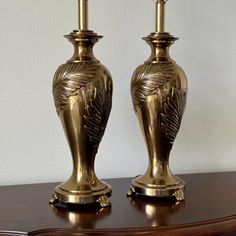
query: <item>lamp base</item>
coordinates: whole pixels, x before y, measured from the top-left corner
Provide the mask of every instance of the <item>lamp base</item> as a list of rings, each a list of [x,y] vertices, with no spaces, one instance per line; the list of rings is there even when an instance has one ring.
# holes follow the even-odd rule
[[[52,198],[49,203],[55,205],[53,206],[58,206],[68,208],[68,206],[71,208],[75,207],[76,208],[83,208],[89,205],[96,205],[101,208],[109,207],[110,205],[109,198],[111,195],[111,191],[112,193],[111,187],[107,184],[105,182],[99,181],[99,185],[97,186],[91,187],[91,185],[88,185],[89,190],[77,190],[75,189],[77,188],[70,189],[66,188],[67,184],[65,183],[62,184],[56,187],[55,190],[54,195],[53,193]],[[83,189],[86,189],[86,186],[83,186]],[[77,189],[79,189],[79,185],[78,187]]]
[[[130,197],[134,197],[143,196],[155,198],[168,198],[166,197],[174,198],[178,201],[184,201],[185,197],[184,195],[185,191],[185,182],[180,179],[181,178],[175,177],[176,182],[174,183],[162,185],[154,184],[157,181],[154,179],[148,183],[147,181],[145,182],[141,182],[146,178],[140,177],[137,178],[133,180],[130,188],[127,194]]]

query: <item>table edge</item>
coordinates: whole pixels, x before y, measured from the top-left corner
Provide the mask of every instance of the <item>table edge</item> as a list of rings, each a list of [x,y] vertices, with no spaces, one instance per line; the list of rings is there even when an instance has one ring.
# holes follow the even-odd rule
[[[165,236],[168,231],[168,236],[182,236],[189,235],[190,231],[192,236],[198,235],[205,236],[215,234],[224,234],[226,235],[230,233],[236,233],[236,215],[226,217],[214,220],[192,223],[171,226],[165,227],[141,228],[124,228],[118,229],[114,228],[106,229],[96,229],[96,231],[91,229],[65,229],[59,228],[43,229],[35,231],[29,232],[0,231],[0,235],[9,236],[29,235],[32,236],[65,236],[69,235],[74,236],[78,235],[83,236],[88,236],[92,234],[94,235],[115,236],[123,235],[130,236],[137,236],[135,235],[144,236],[153,236],[158,234],[158,236]]]

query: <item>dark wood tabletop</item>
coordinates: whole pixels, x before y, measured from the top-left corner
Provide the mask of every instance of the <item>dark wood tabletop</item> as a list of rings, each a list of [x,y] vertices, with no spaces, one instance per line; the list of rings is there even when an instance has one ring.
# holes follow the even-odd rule
[[[186,181],[187,186],[186,191],[186,198],[185,202],[176,202],[172,200],[162,200],[154,201],[146,199],[140,199],[132,200],[126,197],[126,193],[132,180],[128,178],[114,179],[105,180],[113,187],[113,193],[111,199],[112,207],[101,210],[71,211],[56,208],[48,204],[49,199],[53,190],[57,183],[50,183],[12,186],[0,187],[0,235],[42,235],[46,236],[63,235],[74,235],[78,236],[93,235],[133,235],[146,236],[150,235],[169,236],[183,236],[192,235],[190,236],[226,235],[231,236],[236,235],[236,172],[224,172],[226,173],[197,174],[181,175],[181,178]]]

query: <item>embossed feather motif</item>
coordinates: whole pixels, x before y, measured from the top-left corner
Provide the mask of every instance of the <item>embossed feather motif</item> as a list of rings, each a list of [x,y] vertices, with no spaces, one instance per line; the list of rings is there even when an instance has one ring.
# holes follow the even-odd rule
[[[180,128],[181,123],[186,103],[186,91],[182,89],[180,90],[175,89],[177,88],[173,88],[172,91],[171,96],[167,98],[165,102],[163,104],[163,111],[161,114],[161,123],[162,129],[166,136],[166,137],[171,145],[174,141]]]
[[[84,117],[84,124],[91,142],[92,142],[95,147],[99,147],[98,146],[101,141],[104,134],[108,119],[110,114],[112,103],[112,90],[110,85],[110,88],[107,90],[98,91],[96,90],[93,97],[90,99],[87,105]]]
[[[93,63],[68,63],[60,66],[56,72],[54,76],[53,85],[53,92],[55,104],[58,112],[59,112],[59,110],[63,108],[63,106],[67,104],[68,100],[69,97],[77,95],[77,91],[81,88],[86,86],[86,84],[90,82],[96,73],[97,65]]]
[[[138,74],[136,79],[132,81],[131,86],[131,91],[134,108],[141,107],[141,102],[144,102],[146,98],[147,97],[155,94],[157,89],[161,87],[166,83],[174,78],[175,71],[175,67],[173,63],[170,63],[166,64],[160,64],[157,71],[151,71],[153,66],[152,64],[148,65],[145,65],[142,71]]]

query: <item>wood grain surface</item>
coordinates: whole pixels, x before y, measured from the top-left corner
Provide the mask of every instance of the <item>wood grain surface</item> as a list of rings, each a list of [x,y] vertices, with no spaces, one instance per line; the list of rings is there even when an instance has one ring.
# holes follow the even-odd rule
[[[56,208],[48,204],[52,192],[57,183],[53,183],[26,185],[0,187],[0,235],[35,235],[50,236],[74,235],[79,236],[98,235],[115,236],[119,235],[160,236],[210,236],[223,235],[231,236],[236,235],[236,172],[229,172],[225,173],[194,174],[184,175],[180,175],[187,185],[185,202],[176,202],[172,200],[164,199],[159,199],[154,201],[151,199],[130,199],[126,197],[126,193],[132,180],[128,178],[122,179],[115,179],[105,180],[113,187],[113,193],[111,199],[112,207],[101,210],[95,210],[71,211]]]

